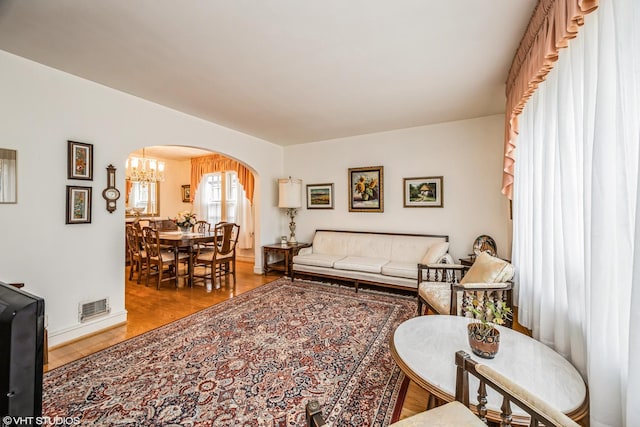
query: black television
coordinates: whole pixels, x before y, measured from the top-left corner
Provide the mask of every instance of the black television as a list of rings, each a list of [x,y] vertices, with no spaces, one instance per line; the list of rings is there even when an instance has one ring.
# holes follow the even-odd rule
[[[21,290],[16,287],[0,282],[0,416],[31,417],[42,417],[42,394],[44,343],[44,299]]]

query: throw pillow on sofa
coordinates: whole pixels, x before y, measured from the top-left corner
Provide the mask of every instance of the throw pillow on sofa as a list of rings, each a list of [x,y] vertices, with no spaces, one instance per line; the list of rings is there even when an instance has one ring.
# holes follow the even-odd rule
[[[428,265],[426,264],[433,264],[438,263],[441,258],[447,253],[449,246],[449,242],[438,242],[440,243],[435,243],[429,247],[420,264]]]
[[[461,280],[460,284],[471,283],[502,283],[511,280],[514,274],[514,267],[508,262],[496,257],[494,257],[485,252],[482,252]]]

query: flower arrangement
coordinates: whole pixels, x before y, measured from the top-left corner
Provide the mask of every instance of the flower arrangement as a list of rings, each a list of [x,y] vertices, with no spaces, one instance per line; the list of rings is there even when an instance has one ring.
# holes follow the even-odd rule
[[[502,301],[495,303],[495,304],[487,298],[480,300],[474,298],[471,305],[466,307],[466,313],[471,315],[471,317],[477,321],[471,324],[475,332],[483,337],[489,336],[493,333],[494,325],[504,325],[506,321],[511,319],[512,312],[511,308],[507,307],[506,303]]]
[[[361,175],[355,185],[355,191],[361,195],[362,200],[366,201],[370,199],[376,199],[378,194],[377,187],[378,183],[376,178],[371,178],[367,180],[364,176]]]
[[[195,214],[189,211],[182,211],[178,212],[177,216],[174,220],[178,227],[190,227],[196,224],[197,220]]]

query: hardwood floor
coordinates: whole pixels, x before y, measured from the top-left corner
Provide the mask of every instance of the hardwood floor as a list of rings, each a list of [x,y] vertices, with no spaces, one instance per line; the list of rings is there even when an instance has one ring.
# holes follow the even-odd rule
[[[159,291],[153,284],[147,287],[143,284],[138,284],[134,281],[126,281],[125,290],[125,307],[128,312],[128,320],[125,324],[53,349],[49,351],[49,362],[44,371],[52,369],[103,349],[120,342],[156,328],[253,289],[276,279],[275,275],[264,276],[253,273],[253,264],[238,261],[237,283],[235,292],[225,285],[208,293],[200,280],[193,288],[183,288],[175,289],[170,283],[164,283]],[[125,281],[128,276],[128,268],[125,275]]]
[[[45,367],[45,371],[52,369],[81,358],[115,344],[161,326],[248,291],[277,279],[276,275],[265,276],[254,274],[252,263],[238,262],[237,284],[235,292],[225,285],[208,293],[201,283],[191,288],[176,289],[165,283],[159,291],[153,286],[147,287],[134,281],[126,281],[125,292],[125,306],[128,312],[128,322],[124,325],[118,326],[103,332],[49,350],[49,362]],[[429,394],[411,381],[408,389],[401,414],[401,419],[425,410]],[[124,278],[129,276],[127,271]]]

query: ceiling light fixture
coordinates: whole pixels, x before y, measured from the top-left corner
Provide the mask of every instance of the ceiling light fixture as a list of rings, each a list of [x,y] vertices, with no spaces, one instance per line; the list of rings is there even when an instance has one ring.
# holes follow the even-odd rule
[[[127,159],[126,166],[126,179],[132,182],[139,182],[144,184],[154,182],[163,182],[164,178],[165,162],[153,159],[145,158],[145,151],[143,147],[142,157],[131,156]]]

